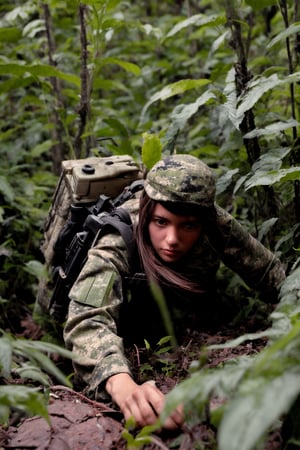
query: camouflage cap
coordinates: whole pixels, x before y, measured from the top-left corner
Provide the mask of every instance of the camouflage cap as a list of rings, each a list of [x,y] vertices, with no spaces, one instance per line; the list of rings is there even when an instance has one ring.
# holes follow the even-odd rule
[[[145,190],[149,197],[157,201],[187,202],[199,205],[205,207],[211,207],[214,203],[216,186],[215,181],[215,177],[211,169],[204,163],[194,156],[185,154],[178,154],[169,156],[155,164],[149,172],[145,181]]]

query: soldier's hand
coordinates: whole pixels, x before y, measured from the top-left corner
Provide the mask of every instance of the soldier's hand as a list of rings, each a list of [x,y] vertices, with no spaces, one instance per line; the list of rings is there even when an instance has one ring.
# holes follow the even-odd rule
[[[132,378],[127,373],[120,373],[109,378],[106,384],[106,388],[123,413],[125,420],[133,417],[137,427],[141,427],[154,424],[157,420],[159,415],[163,409],[165,402],[165,395],[157,388],[153,382],[146,382],[141,385],[136,384]],[[169,429],[174,429],[181,426],[183,422],[183,412],[181,407],[178,407],[166,420],[162,427]]]

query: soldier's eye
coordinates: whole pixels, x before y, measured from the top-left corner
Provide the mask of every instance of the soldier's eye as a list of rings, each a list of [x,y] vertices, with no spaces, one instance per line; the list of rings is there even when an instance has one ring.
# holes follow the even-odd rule
[[[189,230],[193,230],[198,228],[199,226],[199,224],[195,222],[187,222],[184,226],[185,229]]]
[[[167,220],[161,217],[155,217],[154,216],[153,221],[156,225],[161,227],[166,225],[167,224]]]

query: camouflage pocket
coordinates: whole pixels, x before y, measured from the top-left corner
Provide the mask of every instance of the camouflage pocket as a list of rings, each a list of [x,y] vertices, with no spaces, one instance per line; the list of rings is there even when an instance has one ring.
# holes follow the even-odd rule
[[[91,306],[98,307],[106,306],[109,302],[110,295],[116,278],[116,273],[113,271],[105,271],[95,277],[89,277],[82,280],[77,281],[72,288],[70,292],[70,298],[79,303],[84,304]]]

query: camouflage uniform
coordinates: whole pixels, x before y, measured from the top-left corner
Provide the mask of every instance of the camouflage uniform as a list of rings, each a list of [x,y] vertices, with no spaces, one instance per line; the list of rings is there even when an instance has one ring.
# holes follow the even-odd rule
[[[72,348],[77,358],[74,362],[76,373],[86,382],[88,395],[98,398],[106,398],[103,384],[108,377],[121,372],[131,373],[128,362],[124,354],[123,339],[118,334],[121,307],[125,296],[123,289],[123,278],[130,273],[126,247],[121,237],[115,233],[102,238],[95,247],[90,250],[88,260],[70,293],[71,300],[64,335],[67,347]],[[281,263],[274,255],[255,239],[225,210],[216,205],[217,217],[217,225],[225,244],[221,255],[219,254],[213,241],[204,234],[195,247],[182,264],[182,272],[192,280],[197,280],[209,289],[209,285],[214,283],[216,273],[221,261],[241,276],[246,283],[254,289],[266,291],[278,288],[285,276]],[[203,163],[196,158],[186,155],[175,155],[155,165],[148,175],[145,184],[145,189],[148,195],[155,200],[193,203],[207,207],[213,206],[215,193],[215,181],[211,170]],[[126,206],[134,222],[138,219],[138,211],[139,201],[138,198],[128,201]]]

